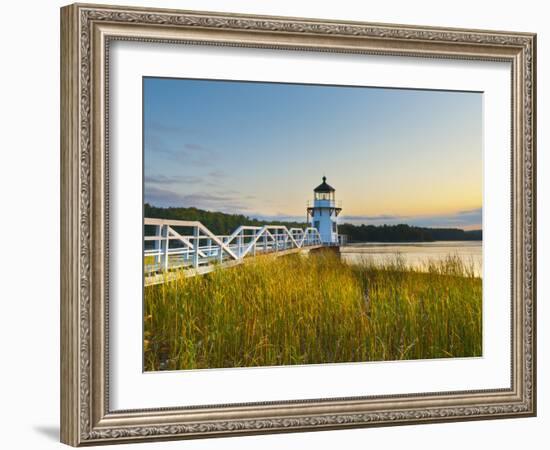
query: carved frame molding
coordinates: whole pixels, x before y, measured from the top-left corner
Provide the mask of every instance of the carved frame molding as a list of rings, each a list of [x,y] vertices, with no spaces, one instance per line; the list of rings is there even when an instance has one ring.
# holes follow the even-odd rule
[[[535,34],[377,24],[320,20],[75,4],[61,9],[61,181],[62,185],[61,348],[61,440],[73,446],[133,441],[317,430],[336,428],[528,416],[536,415],[535,263],[536,259],[535,162],[535,132],[536,38]],[[512,269],[512,385],[510,389],[315,400],[134,411],[110,411],[108,393],[108,186],[108,78],[109,44],[114,40],[125,40],[334,52],[509,61],[512,67]]]

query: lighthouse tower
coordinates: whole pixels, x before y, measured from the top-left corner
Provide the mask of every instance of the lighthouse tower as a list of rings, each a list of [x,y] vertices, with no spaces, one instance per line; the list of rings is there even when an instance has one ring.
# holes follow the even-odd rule
[[[317,229],[320,233],[321,239],[324,244],[338,244],[338,237],[337,218],[342,208],[336,204],[335,195],[335,189],[325,182],[327,177],[323,176],[321,184],[314,189],[314,197],[313,204],[309,204],[307,209],[308,221],[311,221],[311,226]]]

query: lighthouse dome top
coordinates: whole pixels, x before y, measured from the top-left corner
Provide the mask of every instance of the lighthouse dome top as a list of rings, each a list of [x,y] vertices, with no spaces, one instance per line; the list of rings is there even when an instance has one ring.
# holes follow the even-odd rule
[[[334,192],[335,190],[333,187],[326,183],[326,176],[323,176],[322,178],[323,182],[318,186],[314,189],[314,192],[319,192],[323,193]]]

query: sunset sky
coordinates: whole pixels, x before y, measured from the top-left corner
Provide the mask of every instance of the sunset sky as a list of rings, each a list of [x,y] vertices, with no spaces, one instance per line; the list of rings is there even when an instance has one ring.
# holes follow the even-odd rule
[[[206,210],[239,213],[258,218],[304,220],[306,204],[324,174],[336,191],[336,199],[342,201],[341,223],[393,224],[398,223],[434,227],[481,228],[482,202],[482,93],[222,81],[144,78],[144,201],[156,206],[192,206]]]

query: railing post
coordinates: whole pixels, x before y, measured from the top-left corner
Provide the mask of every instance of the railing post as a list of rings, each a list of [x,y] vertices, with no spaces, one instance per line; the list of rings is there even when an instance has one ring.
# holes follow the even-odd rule
[[[223,263],[223,249],[221,245],[217,246],[219,247],[219,254],[218,256],[220,264]]]
[[[194,245],[193,262],[193,266],[196,270],[199,266],[199,247],[200,235],[200,231],[198,226],[194,226],[196,227],[193,227],[194,239]]]
[[[161,225],[161,234],[162,240],[161,245],[162,251],[161,251],[163,259],[163,263],[162,263],[164,272],[165,271],[167,271],[169,267],[169,260],[168,256],[169,244],[168,234],[169,236],[168,229],[168,225]]]
[[[260,230],[255,230],[253,238],[253,246],[252,250],[253,256],[256,256],[256,249],[257,243],[258,233],[260,233]]]
[[[242,247],[243,237],[242,235],[243,231],[241,231],[237,237],[238,252],[237,253],[240,260],[242,252]]]
[[[156,270],[160,269],[162,260],[161,259],[162,240],[162,225],[158,225],[154,227],[155,229],[155,235],[157,239],[153,241],[155,253],[154,254],[154,265],[158,268],[154,270]]]

